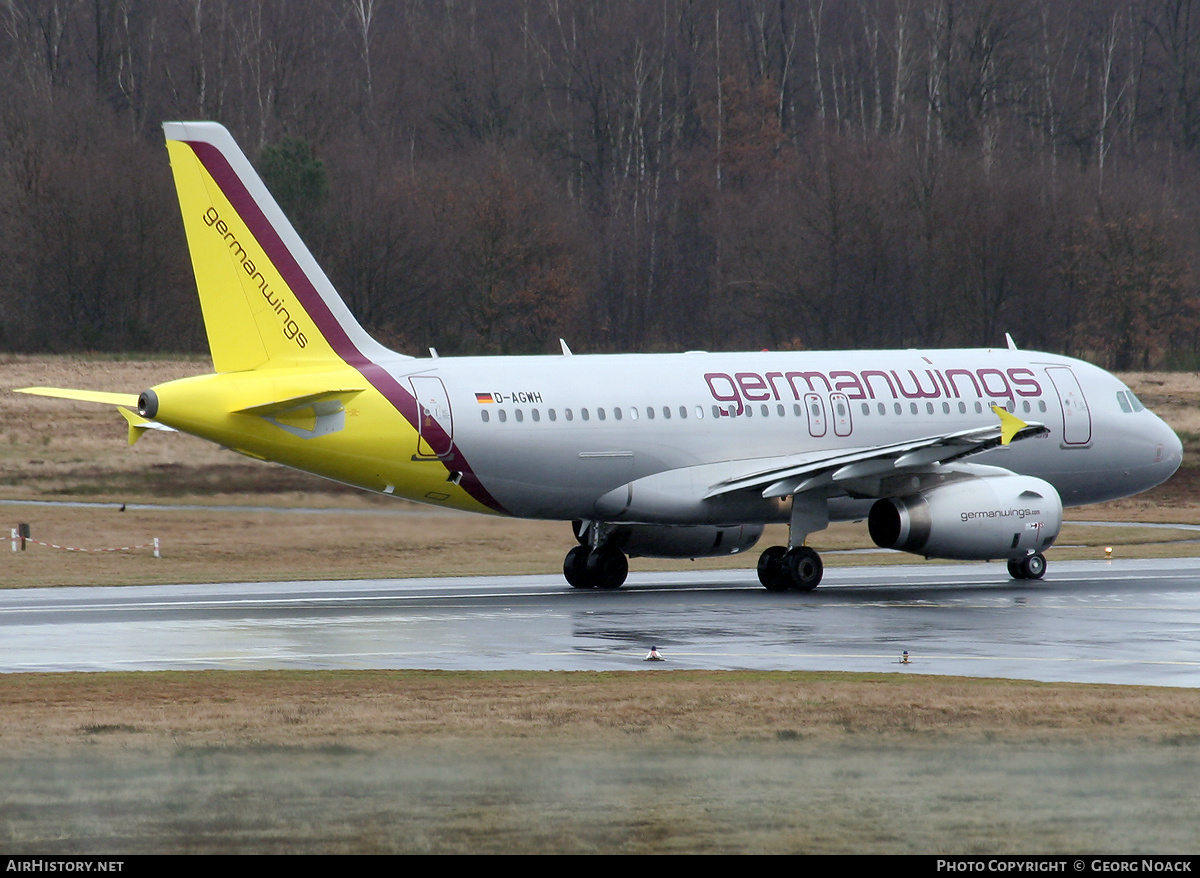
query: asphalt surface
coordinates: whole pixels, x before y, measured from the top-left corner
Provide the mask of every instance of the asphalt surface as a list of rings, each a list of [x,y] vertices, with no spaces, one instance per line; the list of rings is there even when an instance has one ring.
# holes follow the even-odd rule
[[[1195,559],[1053,562],[1041,582],[1012,582],[1001,564],[937,564],[827,569],[822,587],[810,594],[771,594],[758,586],[753,570],[631,574],[626,587],[614,592],[571,590],[558,576],[534,576],[0,590],[0,672],[187,669],[358,668],[628,670],[641,668],[823,670],[937,674],[1192,687],[1200,685],[1200,566]],[[664,662],[644,662],[653,645]]]

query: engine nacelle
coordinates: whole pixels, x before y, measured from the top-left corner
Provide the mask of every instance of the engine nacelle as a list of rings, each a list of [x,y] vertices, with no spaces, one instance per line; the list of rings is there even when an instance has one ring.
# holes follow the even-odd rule
[[[631,557],[693,558],[736,554],[749,549],[757,543],[763,531],[763,525],[712,526],[708,525],[682,526],[647,524],[634,524],[617,526],[608,537],[608,544],[619,548]]]
[[[919,493],[902,497],[881,499],[872,506],[868,520],[869,532],[876,545],[936,558],[965,560],[1014,559],[1048,548],[1058,536],[1062,523],[1062,501],[1054,487],[1044,480],[1019,474],[968,478],[944,484]]]

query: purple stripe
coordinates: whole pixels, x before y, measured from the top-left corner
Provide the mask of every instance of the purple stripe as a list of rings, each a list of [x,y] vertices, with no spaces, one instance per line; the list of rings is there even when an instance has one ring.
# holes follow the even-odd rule
[[[204,141],[186,141],[280,273],[284,281],[336,354],[347,364],[353,367],[420,433],[420,412],[416,399],[391,374],[360,351],[330,309],[241,180],[218,148]],[[498,512],[508,513],[482,484],[457,446],[451,443],[451,458],[463,474],[460,485],[478,502]]]

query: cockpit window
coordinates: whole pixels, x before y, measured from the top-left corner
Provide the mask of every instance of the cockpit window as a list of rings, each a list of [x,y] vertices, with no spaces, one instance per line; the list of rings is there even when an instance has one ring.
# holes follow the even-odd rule
[[[1129,413],[1139,412],[1143,411],[1145,407],[1130,390],[1122,390],[1117,393],[1118,402],[1124,412]]]

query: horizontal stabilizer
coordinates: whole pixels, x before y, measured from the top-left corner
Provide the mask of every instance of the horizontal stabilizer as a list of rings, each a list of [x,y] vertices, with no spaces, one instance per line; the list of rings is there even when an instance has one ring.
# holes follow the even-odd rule
[[[335,409],[345,405],[352,398],[362,392],[362,388],[325,391],[286,398],[243,408],[233,412],[237,414],[246,414],[264,417],[272,417],[299,409],[310,407],[327,408],[320,403],[335,403],[340,404],[329,408]]]
[[[177,432],[174,428],[145,418],[133,411],[122,406],[117,409],[129,424],[128,445],[132,446],[138,441],[147,429],[152,429],[169,432]]]
[[[173,428],[143,417],[135,411],[138,407],[138,395],[134,394],[46,387],[15,388],[15,392],[116,406],[129,425],[128,442],[130,446],[134,445],[147,429],[153,429],[171,432],[176,432]]]
[[[15,392],[58,398],[120,406],[136,409],[138,404],[138,394],[133,394],[46,387],[15,388]]]

